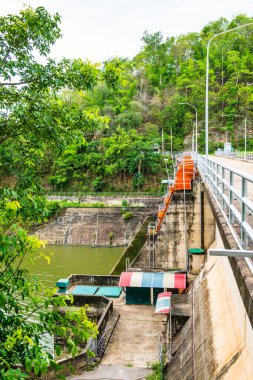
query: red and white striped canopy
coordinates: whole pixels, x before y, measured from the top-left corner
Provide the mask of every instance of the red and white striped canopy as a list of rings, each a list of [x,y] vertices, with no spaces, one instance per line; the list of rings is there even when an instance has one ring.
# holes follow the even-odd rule
[[[156,305],[155,314],[159,313],[168,314],[169,314],[171,307],[171,297],[172,293],[170,292],[163,292],[158,294]]]
[[[155,273],[149,272],[122,272],[119,283],[119,286],[124,287],[138,287],[161,288],[167,288],[186,289],[186,273],[171,273],[167,272],[161,273],[153,272]]]

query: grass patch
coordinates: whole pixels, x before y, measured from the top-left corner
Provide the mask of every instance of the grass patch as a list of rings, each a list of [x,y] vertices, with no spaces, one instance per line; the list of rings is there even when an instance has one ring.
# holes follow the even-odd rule
[[[153,363],[149,363],[148,367],[152,369],[152,373],[151,374],[147,376],[146,380],[162,380],[163,376],[163,367],[161,363],[159,362],[155,362]]]

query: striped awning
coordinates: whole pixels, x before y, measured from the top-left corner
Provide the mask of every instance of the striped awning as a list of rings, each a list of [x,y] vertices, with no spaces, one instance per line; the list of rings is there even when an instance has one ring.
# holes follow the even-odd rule
[[[163,292],[158,294],[156,305],[155,314],[160,313],[169,314],[171,305],[171,292]]]
[[[119,286],[124,287],[137,287],[160,288],[167,288],[186,289],[186,274],[182,273],[172,273],[166,272],[162,273],[142,272],[122,272],[119,283]]]

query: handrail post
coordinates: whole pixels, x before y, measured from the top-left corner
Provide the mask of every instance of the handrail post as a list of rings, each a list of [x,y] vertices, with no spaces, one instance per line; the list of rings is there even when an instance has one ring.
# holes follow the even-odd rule
[[[231,189],[231,186],[235,185],[234,184],[234,173],[231,171],[229,171],[229,220],[232,225],[234,221],[233,215],[231,211],[231,207],[233,204],[233,193]]]
[[[222,194],[224,194],[225,188],[224,182],[225,174],[225,170],[223,166],[222,167]],[[222,207],[224,210],[224,202],[225,204],[224,199],[222,196]]]
[[[241,180],[241,195],[242,199],[241,204],[241,238],[242,246],[246,249],[247,249],[246,245],[246,235],[244,231],[243,224],[244,221],[246,221],[246,207],[243,198],[247,196],[247,181],[246,179],[242,177]]]

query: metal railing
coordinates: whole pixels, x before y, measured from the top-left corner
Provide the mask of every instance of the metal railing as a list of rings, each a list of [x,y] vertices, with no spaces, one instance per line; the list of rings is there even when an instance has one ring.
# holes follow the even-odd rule
[[[218,156],[226,157],[230,158],[234,158],[243,160],[252,161],[253,159],[253,153],[251,153],[245,152],[247,153],[237,151],[233,152],[226,152],[222,150],[217,150],[219,151],[215,151],[215,155]]]
[[[205,182],[209,185],[211,191],[218,201],[221,208],[225,214],[232,228],[238,237],[240,246],[245,249],[246,249],[253,245],[253,194],[253,176],[247,174],[230,167],[224,166],[212,160],[199,155],[198,156],[198,169]]]

